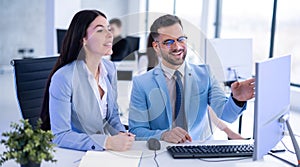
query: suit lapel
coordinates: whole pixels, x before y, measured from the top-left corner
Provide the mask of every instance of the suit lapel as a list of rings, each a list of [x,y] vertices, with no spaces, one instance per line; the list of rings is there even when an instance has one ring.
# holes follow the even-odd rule
[[[191,99],[193,94],[200,94],[198,93],[199,89],[197,88],[193,88],[198,85],[197,84],[195,80],[196,75],[191,67],[187,62],[185,68],[184,87],[184,92],[185,90],[184,97],[184,103],[185,113],[187,121],[188,130],[190,130],[190,129],[194,122],[193,120],[196,118],[198,113],[192,111],[197,111],[199,110],[190,109],[194,106],[189,106],[192,105],[199,106],[195,104],[191,104]]]
[[[166,107],[167,116],[168,118],[169,126],[172,127],[172,109],[170,101],[170,98],[167,87],[165,80],[165,77],[162,70],[160,66],[158,66],[154,68],[153,72],[155,80],[158,85],[158,86],[160,89],[161,96],[163,100]],[[163,98],[164,97],[164,93],[167,97],[168,98]]]
[[[86,130],[88,134],[93,134],[96,130],[100,131],[99,130],[103,133],[103,124],[102,120],[103,120],[100,110],[98,102],[96,99],[91,83],[88,80],[88,75],[86,70],[87,70],[83,61],[76,61],[73,80],[74,85],[73,96],[73,101],[74,101],[76,105],[75,106],[77,113],[78,116],[82,127]],[[90,116],[93,115],[93,117]],[[87,123],[84,122],[89,122]]]

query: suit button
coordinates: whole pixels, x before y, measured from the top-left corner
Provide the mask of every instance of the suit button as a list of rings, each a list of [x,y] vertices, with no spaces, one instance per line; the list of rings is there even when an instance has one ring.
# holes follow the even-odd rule
[[[95,147],[94,145],[90,147],[92,148],[90,149],[93,149],[94,151]]]

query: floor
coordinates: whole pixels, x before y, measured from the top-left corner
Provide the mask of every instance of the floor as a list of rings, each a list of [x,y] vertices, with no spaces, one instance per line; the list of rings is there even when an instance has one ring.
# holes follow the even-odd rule
[[[16,122],[21,119],[21,115],[19,111],[18,103],[16,97],[13,68],[5,68],[7,69],[0,74],[0,133],[10,130],[9,129],[10,122]],[[248,103],[248,109],[244,113],[242,127],[242,137],[253,137],[253,115],[254,111],[253,106],[254,102],[253,100]],[[290,120],[291,125],[295,134],[300,134],[300,126],[295,123],[300,120],[300,111],[291,111],[291,115]],[[226,139],[226,135],[222,132],[215,128],[215,139]],[[121,100],[119,100],[119,106],[122,107],[129,105],[127,104],[121,104],[129,100],[123,100],[127,98],[128,94],[120,92],[118,96],[127,96]],[[233,124],[228,124],[234,131],[238,132],[238,122],[234,122]],[[125,111],[121,117],[122,122],[127,122],[127,112]],[[127,84],[121,83],[120,85],[128,89],[118,89],[121,90],[125,90],[129,89]]]

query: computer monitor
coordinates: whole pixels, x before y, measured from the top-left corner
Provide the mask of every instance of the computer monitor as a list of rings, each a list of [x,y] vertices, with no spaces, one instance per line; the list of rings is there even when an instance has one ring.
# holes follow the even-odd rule
[[[291,59],[291,55],[281,57],[269,59],[265,61],[259,62],[256,63],[255,70],[256,79],[255,82],[256,85],[255,90],[255,100],[254,123],[254,149],[253,160],[259,160],[273,148],[274,148],[284,135],[285,127],[285,122],[282,123],[278,121],[283,115],[289,114],[290,102],[290,79]]]
[[[139,46],[140,38],[138,37],[131,36],[127,36],[126,39],[129,44],[130,49],[129,50],[130,54],[131,53],[135,51],[139,50]]]
[[[56,29],[57,37],[57,53],[60,53],[61,48],[65,34],[66,34],[67,30],[63,29]]]

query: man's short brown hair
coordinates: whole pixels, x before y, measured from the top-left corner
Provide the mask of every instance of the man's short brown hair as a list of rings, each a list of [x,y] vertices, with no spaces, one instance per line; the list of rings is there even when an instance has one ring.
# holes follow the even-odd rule
[[[122,24],[121,20],[117,18],[114,18],[110,20],[109,23],[110,24],[116,24],[116,26],[120,28],[122,25]]]

